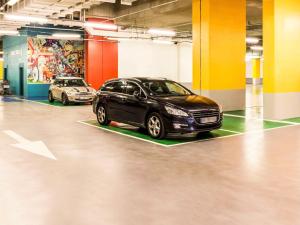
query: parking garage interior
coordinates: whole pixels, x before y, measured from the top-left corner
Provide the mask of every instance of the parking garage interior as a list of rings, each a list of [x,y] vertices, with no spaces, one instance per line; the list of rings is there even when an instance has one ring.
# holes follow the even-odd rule
[[[131,225],[135,224],[164,225],[200,224],[215,225],[251,225],[256,224],[289,225],[300,224],[299,136],[300,132],[300,72],[297,65],[300,54],[299,38],[300,34],[299,2],[294,0],[50,0],[0,0],[0,225],[96,225]],[[176,86],[173,95],[159,96],[159,83]],[[134,119],[143,118],[142,123],[119,119],[130,113]],[[122,104],[109,105],[114,96],[121,96]],[[139,108],[130,108],[132,101],[139,102]],[[113,82],[121,84],[115,94]],[[197,117],[203,111],[215,114]],[[141,116],[141,106],[148,110]],[[138,88],[139,92],[134,91],[132,85]],[[151,131],[160,132],[156,137]]]

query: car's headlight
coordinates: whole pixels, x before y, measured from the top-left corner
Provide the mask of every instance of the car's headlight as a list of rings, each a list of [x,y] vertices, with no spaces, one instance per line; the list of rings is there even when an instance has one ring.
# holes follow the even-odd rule
[[[184,111],[173,107],[167,106],[165,106],[166,111],[171,115],[177,116],[188,117],[188,113],[184,112]]]
[[[69,96],[75,95],[75,92],[67,92],[65,93]]]
[[[220,113],[223,113],[223,109],[222,105],[218,105]]]

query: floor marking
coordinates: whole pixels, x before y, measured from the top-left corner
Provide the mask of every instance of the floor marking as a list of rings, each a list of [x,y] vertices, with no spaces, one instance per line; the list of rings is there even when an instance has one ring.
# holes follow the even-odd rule
[[[146,140],[142,138],[136,137],[131,135],[125,134],[115,131],[103,128],[104,127],[94,125],[87,123],[84,121],[77,121],[77,122],[88,126],[93,127],[106,131],[117,134],[128,137],[136,139],[147,142],[154,144],[155,144],[165,147],[169,147],[169,146],[158,143],[154,141],[148,140]]]
[[[242,132],[233,131],[225,129],[221,129],[223,128],[219,129],[219,130],[232,133],[238,134],[242,134]]]
[[[3,132],[10,137],[18,142],[17,144],[12,144],[12,146],[41,156],[46,157],[53,160],[57,160],[55,156],[51,153],[45,144],[41,141],[30,141],[26,139],[20,135],[10,130],[3,131]]]
[[[85,121],[76,121],[79,123],[92,127],[96,128],[113,133],[128,137],[143,141],[154,144],[164,147],[168,148],[178,146],[184,145],[201,142],[208,141],[212,140],[219,139],[227,138],[239,135],[242,135],[243,133],[221,129],[219,130],[230,132],[234,134],[232,135],[225,136],[219,137],[215,137],[203,139],[201,140],[189,141],[182,143],[174,144],[170,145],[166,145],[158,143],[154,141],[148,140],[130,135],[108,129],[95,125],[90,124]]]
[[[292,122],[288,121],[274,120],[267,119],[253,118],[248,118],[245,116],[236,115],[232,114],[224,114],[224,116],[233,117],[239,118],[250,119],[254,119],[259,121],[263,121],[270,122],[279,123],[293,125],[300,125],[300,123]]]
[[[58,108],[62,108],[61,107],[54,105],[44,103],[37,101],[25,99],[17,97],[15,97],[13,98],[19,99],[23,101],[30,102],[46,106],[50,106]]]

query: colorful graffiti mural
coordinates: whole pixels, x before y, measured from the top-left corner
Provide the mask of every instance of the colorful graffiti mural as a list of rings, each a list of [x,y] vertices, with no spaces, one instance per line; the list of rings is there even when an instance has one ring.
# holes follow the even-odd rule
[[[32,84],[37,84],[50,83],[54,77],[65,76],[74,76],[83,77],[84,73],[84,45],[83,41],[67,40],[44,39],[42,38],[28,38],[28,69],[27,82]]]

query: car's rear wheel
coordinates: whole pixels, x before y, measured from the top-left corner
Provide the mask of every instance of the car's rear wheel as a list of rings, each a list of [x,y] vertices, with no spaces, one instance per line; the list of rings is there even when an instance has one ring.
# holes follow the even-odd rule
[[[55,102],[54,101],[53,95],[51,91],[49,91],[48,96],[48,101],[51,103]]]
[[[69,105],[69,101],[67,96],[68,95],[64,94],[62,96],[62,101],[63,105],[66,105],[64,106]]]
[[[105,107],[106,106],[100,105],[97,110],[97,119],[99,124],[102,125],[106,126],[110,124],[110,123],[112,121],[108,120],[107,111]]]
[[[165,138],[167,134],[165,130],[165,127],[163,121],[161,117],[158,113],[151,113],[148,118],[147,121],[147,129],[150,136],[155,139],[163,139]]]

